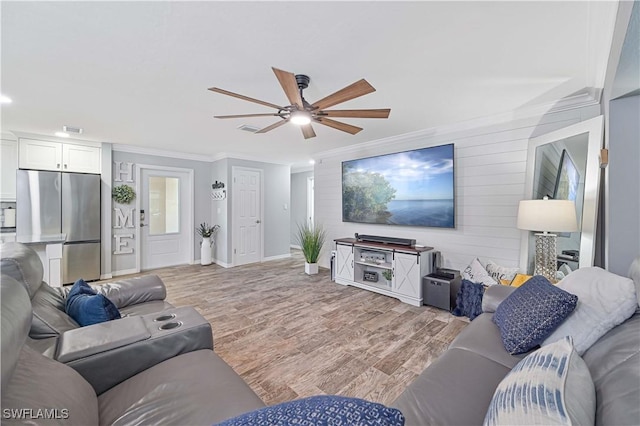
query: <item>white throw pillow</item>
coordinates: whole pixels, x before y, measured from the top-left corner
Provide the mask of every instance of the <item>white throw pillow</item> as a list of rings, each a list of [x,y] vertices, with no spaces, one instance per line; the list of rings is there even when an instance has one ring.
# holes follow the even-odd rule
[[[496,285],[498,282],[490,276],[485,268],[484,268],[477,257],[463,270],[462,277],[467,280],[471,281],[475,283],[481,283],[488,286]]]
[[[638,305],[635,286],[632,280],[612,273],[597,267],[579,268],[567,276],[556,286],[579,297],[577,306],[570,316],[546,339],[542,342],[542,346],[555,342],[566,336],[572,336],[576,351],[581,355],[601,337],[614,327],[620,324],[633,315]]]
[[[596,401],[595,388],[588,367],[574,349],[569,336],[555,343],[539,349],[521,360],[501,382],[496,389],[484,420],[484,426],[510,425],[593,425],[595,421]]]
[[[488,261],[485,268],[488,274],[497,281],[504,280],[511,282],[516,275],[519,271],[519,268],[517,267],[510,268],[501,266],[491,261]]]

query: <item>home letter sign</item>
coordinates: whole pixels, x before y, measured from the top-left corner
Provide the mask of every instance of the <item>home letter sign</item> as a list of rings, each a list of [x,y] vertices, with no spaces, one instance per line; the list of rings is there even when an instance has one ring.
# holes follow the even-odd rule
[[[126,228],[134,228],[133,221],[133,208],[128,208],[124,214],[120,207],[116,207],[114,210],[116,214],[115,218],[115,222],[114,229],[120,229],[124,226]]]
[[[123,163],[118,161],[114,161],[115,165],[114,182],[122,182],[122,175],[124,174],[126,178],[125,181],[128,182],[133,182],[133,163],[128,162],[124,163],[125,169],[124,171],[122,167]]]
[[[118,234],[114,235],[115,241],[115,247],[114,254],[128,254],[133,253],[133,248],[128,247],[129,240],[123,241],[124,238],[133,238],[134,234]]]

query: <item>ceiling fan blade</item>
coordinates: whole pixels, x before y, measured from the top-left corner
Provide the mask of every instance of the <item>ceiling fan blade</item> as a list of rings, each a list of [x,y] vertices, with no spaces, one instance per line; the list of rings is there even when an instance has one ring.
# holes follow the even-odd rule
[[[264,128],[257,131],[254,133],[265,133],[272,130],[285,124],[290,120],[288,119],[284,119]]]
[[[252,98],[232,92],[222,89],[215,87],[213,87],[208,89],[208,90],[237,98],[262,105],[277,109],[283,109],[283,107],[267,102]]]
[[[316,135],[311,125],[312,124],[309,124],[301,126],[301,129],[305,139],[316,137]]]
[[[351,134],[355,134],[363,130],[362,128],[337,121],[322,117],[318,117],[315,121],[321,124],[343,131]]]
[[[388,118],[391,110],[389,109],[360,109],[358,110],[328,110],[320,111],[318,114],[322,116],[335,117],[342,117],[365,118]]]
[[[289,101],[292,105],[296,105],[299,109],[303,109],[303,104],[302,99],[295,76],[294,74],[289,72],[285,71],[272,67],[272,69],[275,74],[287,97]]]
[[[214,116],[214,118],[224,119],[233,118],[240,118],[253,117],[274,116],[281,116],[280,114],[276,113],[263,113],[261,114],[250,114],[230,115]]]
[[[375,90],[364,78],[326,97],[312,104],[313,107],[322,110],[331,106],[374,92]]]

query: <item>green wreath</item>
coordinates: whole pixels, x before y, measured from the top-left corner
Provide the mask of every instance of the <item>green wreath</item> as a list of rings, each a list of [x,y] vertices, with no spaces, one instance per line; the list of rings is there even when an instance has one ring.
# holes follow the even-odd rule
[[[113,188],[112,192],[112,196],[115,201],[121,204],[128,204],[135,199],[135,193],[134,189],[129,186],[125,184],[126,185],[121,185]]]

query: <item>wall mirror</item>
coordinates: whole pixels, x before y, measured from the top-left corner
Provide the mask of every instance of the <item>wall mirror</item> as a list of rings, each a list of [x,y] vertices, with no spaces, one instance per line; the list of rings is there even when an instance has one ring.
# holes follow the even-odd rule
[[[558,268],[566,273],[570,270],[593,265],[595,252],[595,233],[598,205],[598,190],[600,182],[600,150],[603,138],[603,117],[601,116],[530,139],[528,149],[524,199],[541,199],[545,196],[558,199],[569,199],[575,201],[579,227],[578,232],[558,234],[557,242],[558,258]],[[521,242],[520,269],[532,274],[534,262],[534,232],[522,231]]]

